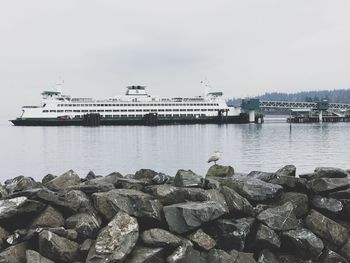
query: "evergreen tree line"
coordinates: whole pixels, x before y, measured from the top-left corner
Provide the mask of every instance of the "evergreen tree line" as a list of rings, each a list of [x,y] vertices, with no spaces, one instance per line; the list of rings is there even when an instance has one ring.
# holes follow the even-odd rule
[[[269,92],[259,96],[254,97],[261,100],[280,101],[295,101],[316,102],[326,100],[333,103],[350,103],[350,89],[339,89],[335,90],[311,91],[306,91],[294,93]],[[242,98],[233,98],[228,100],[228,105],[240,105]]]

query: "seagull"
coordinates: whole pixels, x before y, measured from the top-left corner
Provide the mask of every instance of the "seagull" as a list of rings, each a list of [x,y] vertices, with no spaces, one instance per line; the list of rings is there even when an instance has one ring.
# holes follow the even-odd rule
[[[216,166],[216,162],[220,159],[221,155],[222,152],[218,151],[215,151],[213,155],[209,158],[208,163],[213,162],[215,163]]]

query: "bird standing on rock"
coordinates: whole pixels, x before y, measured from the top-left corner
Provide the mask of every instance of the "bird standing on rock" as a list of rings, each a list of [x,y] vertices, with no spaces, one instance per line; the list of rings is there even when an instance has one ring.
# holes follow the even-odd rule
[[[221,155],[222,152],[218,151],[215,151],[213,155],[209,158],[208,163],[213,162],[215,163],[216,166],[216,162],[220,159]]]

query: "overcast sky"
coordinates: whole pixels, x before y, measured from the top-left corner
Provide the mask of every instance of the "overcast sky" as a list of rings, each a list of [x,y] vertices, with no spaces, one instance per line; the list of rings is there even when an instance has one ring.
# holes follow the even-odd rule
[[[53,89],[60,76],[64,81],[64,93],[78,96],[108,97],[124,93],[127,85],[147,85],[150,93],[165,96],[177,96],[200,95],[204,89],[199,82],[206,79],[215,90],[223,91],[227,97],[249,96],[261,94],[267,91],[291,92],[305,90],[350,88],[350,0],[344,0],[180,0],[173,1],[161,0],[109,0],[60,0],[54,1],[42,0],[22,1],[13,0],[0,2],[0,85],[2,93],[1,112],[10,115],[19,115],[21,105],[39,104],[40,98],[39,94],[42,90]]]

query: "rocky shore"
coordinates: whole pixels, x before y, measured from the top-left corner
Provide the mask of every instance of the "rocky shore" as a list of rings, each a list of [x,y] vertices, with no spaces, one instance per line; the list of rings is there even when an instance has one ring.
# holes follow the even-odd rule
[[[313,173],[297,175],[295,166],[288,165],[273,173],[254,171],[248,174],[235,174],[233,167],[213,165],[205,177],[196,174],[190,170],[179,170],[174,177],[150,170],[143,169],[132,175],[122,175],[116,172],[105,176],[96,176],[92,171],[83,179],[72,170],[58,176],[47,174],[40,183],[29,177],[20,176],[6,181],[0,187],[0,262],[58,263],[75,262],[100,263],[104,262],[151,263],[195,263],[258,262],[262,263],[287,262],[350,262],[350,186],[349,171],[326,167],[316,168]]]

